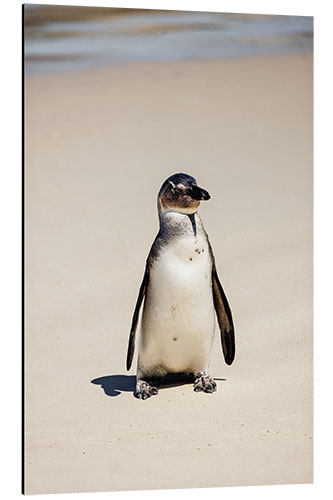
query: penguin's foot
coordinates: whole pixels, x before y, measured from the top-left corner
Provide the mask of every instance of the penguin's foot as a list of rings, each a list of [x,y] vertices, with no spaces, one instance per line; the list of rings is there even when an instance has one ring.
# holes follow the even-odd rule
[[[134,394],[136,398],[145,400],[154,395],[158,395],[158,391],[157,387],[152,386],[146,381],[142,379],[138,380]]]
[[[194,391],[197,392],[202,391],[207,393],[211,393],[216,391],[217,387],[216,383],[212,377],[203,372],[198,372],[195,376],[194,387]]]

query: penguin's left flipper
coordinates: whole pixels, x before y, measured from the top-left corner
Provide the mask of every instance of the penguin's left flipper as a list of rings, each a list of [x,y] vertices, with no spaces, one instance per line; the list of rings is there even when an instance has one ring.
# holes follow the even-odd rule
[[[235,356],[235,339],[233,322],[231,310],[221,284],[214,264],[212,274],[212,284],[214,305],[219,325],[221,337],[222,348],[226,364],[231,365]]]
[[[144,276],[140,287],[136,305],[133,316],[129,339],[127,355],[127,359],[126,366],[128,371],[131,367],[134,354],[135,344],[135,337],[139,316],[139,314],[142,302],[146,293],[147,288],[149,280],[149,276],[148,263],[147,263]]]

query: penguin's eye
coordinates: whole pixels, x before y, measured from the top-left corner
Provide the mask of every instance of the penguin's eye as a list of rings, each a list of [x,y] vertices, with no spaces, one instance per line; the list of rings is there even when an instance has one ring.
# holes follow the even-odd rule
[[[181,196],[187,193],[187,189],[181,184],[178,184],[172,188],[172,192],[177,195],[180,196]]]

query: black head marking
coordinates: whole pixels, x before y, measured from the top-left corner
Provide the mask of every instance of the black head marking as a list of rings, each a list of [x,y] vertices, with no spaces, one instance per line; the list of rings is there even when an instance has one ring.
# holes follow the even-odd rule
[[[178,174],[174,174],[165,180],[161,187],[159,193],[159,197],[165,190],[167,186],[168,188],[168,184],[172,186],[173,188],[177,185],[182,185],[186,188],[190,188],[193,186],[197,186],[197,183],[195,178],[187,174],[181,173],[176,173]]]
[[[198,186],[195,178],[187,174],[181,173],[177,173],[165,180],[160,189],[158,196],[160,206],[165,210],[173,210],[185,214],[194,214],[197,210],[201,200],[210,200],[210,196],[208,192]],[[195,233],[195,228],[193,226],[194,231]]]

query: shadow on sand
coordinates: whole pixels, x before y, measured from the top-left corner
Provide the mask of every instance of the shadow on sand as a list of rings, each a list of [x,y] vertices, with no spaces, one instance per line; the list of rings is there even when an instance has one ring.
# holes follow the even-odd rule
[[[91,384],[100,385],[106,395],[113,397],[120,395],[123,392],[133,392],[134,394],[136,380],[136,376],[124,375],[110,375],[91,380]],[[156,385],[161,389],[189,384],[193,384],[194,380],[194,376],[191,374],[186,374],[183,373],[179,374],[171,374],[161,379],[151,379],[150,381],[152,385]],[[215,378],[215,380],[223,381],[227,379],[219,378]]]
[[[91,380],[91,383],[98,385],[100,385],[106,395],[109,396],[114,397],[119,395],[123,392],[134,392],[135,388],[136,376],[122,375],[109,375],[111,376],[106,376],[98,378]]]

